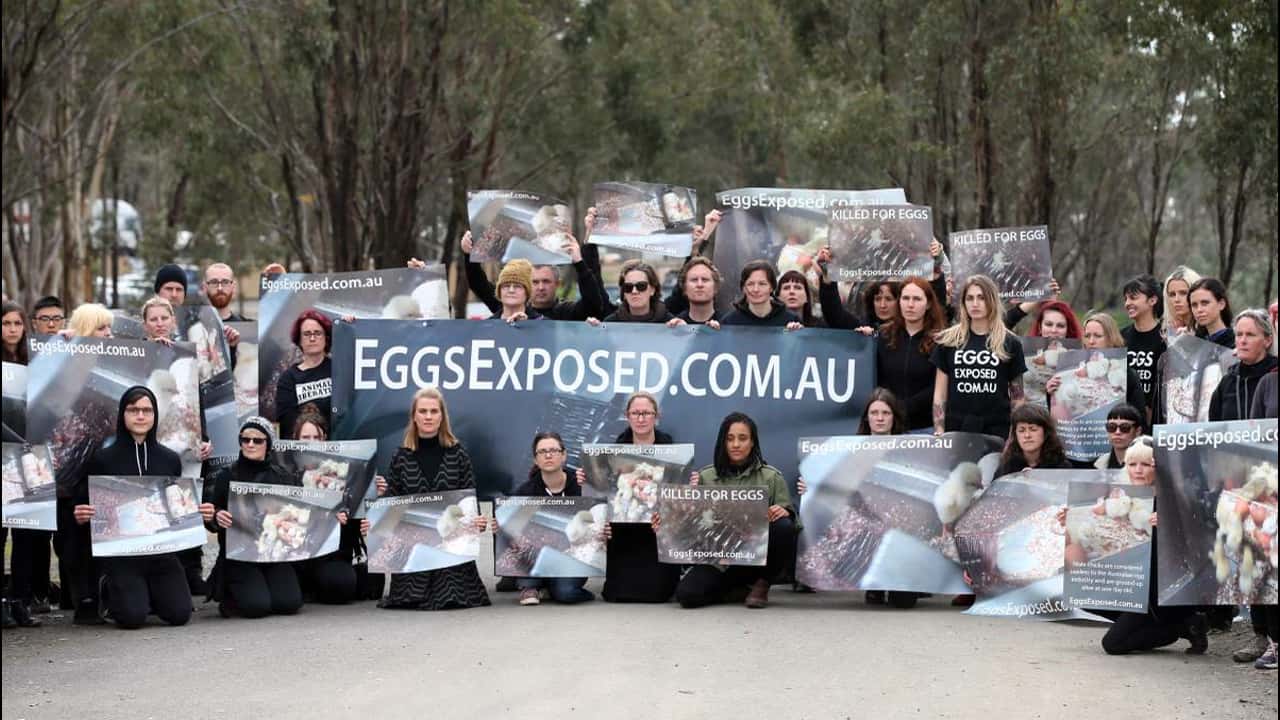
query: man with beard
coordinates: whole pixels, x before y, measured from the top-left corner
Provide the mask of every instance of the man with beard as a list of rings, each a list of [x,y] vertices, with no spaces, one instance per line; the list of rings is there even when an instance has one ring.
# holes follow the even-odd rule
[[[231,304],[237,292],[237,281],[231,267],[223,263],[214,263],[204,270],[203,290],[211,305],[217,311],[223,323],[231,321],[242,322],[249,320],[231,309]],[[236,350],[239,339],[239,332],[229,327],[223,327],[231,351],[233,368],[236,360]]]

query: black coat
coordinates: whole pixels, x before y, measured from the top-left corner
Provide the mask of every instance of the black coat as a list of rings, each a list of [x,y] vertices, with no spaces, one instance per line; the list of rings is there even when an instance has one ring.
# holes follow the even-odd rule
[[[1209,420],[1214,421],[1239,420],[1249,419],[1254,397],[1261,379],[1276,368],[1279,362],[1275,356],[1268,354],[1260,361],[1254,365],[1236,364],[1222,379],[1212,395],[1209,411]]]
[[[800,319],[776,298],[772,298],[770,313],[764,317],[760,317],[751,312],[745,300],[739,300],[721,321],[722,326],[739,325],[752,326],[783,327],[792,322],[800,322]]]
[[[886,337],[877,338],[876,354],[877,362],[877,384],[891,391],[905,409],[908,429],[928,428],[932,426],[932,401],[937,369],[932,362],[929,354],[920,352],[921,345],[926,339],[927,333],[923,330],[910,337],[904,327],[886,327],[882,329],[894,334],[895,347],[889,347]]]

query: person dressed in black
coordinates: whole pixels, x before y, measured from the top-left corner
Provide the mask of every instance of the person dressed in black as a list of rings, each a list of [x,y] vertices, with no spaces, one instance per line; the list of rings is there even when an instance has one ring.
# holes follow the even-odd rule
[[[797,517],[786,483],[780,471],[764,461],[759,442],[759,434],[755,422],[745,414],[734,412],[725,417],[721,424],[714,449],[714,464],[692,473],[689,484],[712,486],[762,486],[767,488],[768,516],[769,521],[767,563],[764,567],[752,566],[694,565],[680,580],[676,590],[677,600],[683,608],[697,608],[726,601],[728,594],[736,588],[747,588],[746,608],[766,608],[770,584],[787,571],[794,560],[798,526]],[[655,512],[651,523],[656,534],[662,518]]]
[[[876,357],[877,381],[880,386],[890,391],[903,405],[906,415],[906,432],[932,429],[931,407],[937,369],[931,359],[936,333],[944,328],[945,314],[929,283],[919,277],[909,277],[901,285],[895,317],[880,327],[877,333]]]
[[[1137,373],[1144,399],[1154,398],[1156,378],[1155,371],[1167,347],[1161,322],[1164,312],[1163,292],[1159,280],[1148,274],[1142,274],[1128,281],[1122,288],[1125,311],[1132,322],[1121,331],[1123,347],[1127,348],[1128,367]],[[1148,404],[1139,405],[1150,417],[1152,409]]]
[[[800,318],[800,322],[806,327],[814,327],[821,328],[826,327],[825,321],[814,313],[814,304],[811,289],[805,275],[796,270],[789,270],[779,278],[776,296],[788,310]]]
[[[608,602],[636,602],[659,603],[667,602],[675,591],[680,571],[679,566],[658,563],[656,537],[652,527],[647,523],[632,523],[612,522],[607,525],[608,533],[606,575],[601,597]],[[617,436],[615,444],[666,445],[674,442],[672,437],[657,427],[660,417],[657,399],[647,392],[635,392],[628,398],[624,410],[628,427]],[[580,467],[576,474],[579,487],[587,483],[587,477]]]
[[[589,317],[601,317],[605,314],[600,284],[589,264],[584,260],[581,245],[570,235],[566,235],[561,250],[569,255],[577,278],[579,297],[577,301],[559,300],[559,291],[561,283],[559,268],[551,265],[531,265],[531,292],[528,305],[544,318],[552,320],[584,320]],[[461,247],[464,254],[467,283],[472,292],[492,313],[502,313],[503,303],[480,264],[469,260],[473,246],[471,232],[467,231],[462,237]]]
[[[32,615],[51,611],[49,602],[51,591],[49,576],[51,557],[51,531],[13,528],[10,583],[6,587],[3,607],[5,627],[37,627],[42,623]],[[2,339],[0,351],[4,363],[27,365],[29,356],[27,324],[22,308],[15,303],[5,302],[0,310],[0,321],[2,325]],[[21,422],[5,423],[5,442],[21,442],[25,431],[25,419],[18,413]],[[6,527],[2,530],[6,539],[10,529]],[[0,551],[5,547],[0,542]]]
[[[614,312],[604,318],[605,322],[667,323],[675,318],[659,297],[660,287],[656,270],[650,265],[638,259],[631,259],[622,264],[619,274],[619,287],[621,292],[622,302]],[[593,322],[595,318],[589,318],[589,322]]]
[[[720,326],[719,320],[724,315],[715,308],[715,300],[722,282],[722,277],[718,269],[708,258],[697,256],[689,259],[682,267],[678,276],[677,289],[682,291],[687,304],[686,308],[673,319],[668,321],[668,325],[673,327],[681,324],[696,325],[705,325],[718,330]]]
[[[184,569],[175,553],[134,557],[91,558],[90,522],[95,514],[95,507],[89,502],[88,479],[90,475],[179,477],[183,471],[180,456],[157,442],[155,429],[159,423],[155,395],[145,386],[135,386],[126,390],[120,401],[115,438],[97,450],[85,465],[81,481],[74,490],[73,517],[78,526],[73,532],[81,587],[96,585],[100,571],[102,596],[98,600],[107,618],[121,628],[136,629],[153,613],[169,625],[184,625],[190,618],[193,607]]]
[[[333,553],[298,562],[295,567],[305,602],[317,602],[325,604],[345,604],[355,599],[359,593],[361,573],[354,563],[357,552],[363,553],[364,547],[363,539],[369,528],[369,520],[351,521],[352,508],[344,504],[337,512],[336,516],[341,526],[339,548]],[[327,440],[327,426],[324,419],[313,409],[307,408],[299,415],[295,424],[294,440],[320,442]],[[367,574],[367,563],[363,569]]]
[[[1003,438],[1009,435],[1009,418],[1011,410],[1025,402],[1021,379],[1027,370],[1021,344],[1005,327],[999,313],[999,291],[993,280],[981,274],[967,278],[960,289],[962,301],[957,314],[957,323],[938,334],[931,358],[936,368],[933,405],[933,422],[936,435],[951,431],[983,433]]]
[[[1199,337],[1224,347],[1231,348],[1235,346],[1232,311],[1226,288],[1217,278],[1202,278],[1191,285],[1188,297],[1195,328],[1194,332]]]
[[[1052,417],[1046,409],[1038,405],[1024,404],[1013,411],[1010,419],[1011,430],[1003,451],[996,477],[1029,469],[1068,469],[1072,467]]]
[[[1113,623],[1102,638],[1101,646],[1108,655],[1118,655],[1152,650],[1174,644],[1180,639],[1187,639],[1191,645],[1184,651],[1188,654],[1204,654],[1208,647],[1208,626],[1204,616],[1189,606],[1159,606],[1158,599],[1157,563],[1152,562],[1147,613],[1105,612],[1098,613],[1113,619]],[[1155,478],[1154,442],[1148,435],[1137,439],[1126,452],[1125,465],[1129,482],[1135,485],[1153,486]],[[1153,557],[1157,556],[1157,535],[1158,513],[1153,510],[1159,503],[1155,497],[1150,519]],[[1072,540],[1068,536],[1067,561],[1080,554],[1071,552]],[[1065,510],[1061,516],[1065,523]]]
[[[205,482],[201,511],[207,528],[218,535],[220,549],[217,563],[209,580],[211,598],[219,601],[219,610],[223,617],[261,618],[271,614],[291,615],[303,606],[303,597],[294,565],[288,562],[247,562],[226,559],[226,530],[237,522],[248,523],[250,518],[235,518],[228,510],[231,482],[241,482],[272,485],[300,486],[300,480],[276,463],[272,451],[274,437],[269,420],[254,415],[243,422],[239,432],[240,453],[236,461],[220,470]]]
[[[287,369],[278,379],[275,400],[280,432],[286,436],[292,436],[297,417],[302,408],[309,404],[313,406],[327,422],[331,416],[332,371],[330,356],[332,341],[332,321],[318,310],[310,309],[301,313],[292,325],[290,338],[302,353],[301,361]]]
[[[1100,470],[1116,470],[1125,468],[1124,460],[1126,449],[1144,432],[1143,411],[1137,406],[1126,403],[1119,403],[1109,410],[1106,417],[1105,428],[1111,449],[1091,463],[1080,463],[1079,467],[1093,467]]]
[[[772,263],[764,260],[754,260],[745,264],[740,275],[740,288],[741,296],[721,321],[723,326],[738,325],[769,327],[784,327],[789,330],[799,329],[803,327],[799,317],[786,308],[784,304],[773,295],[778,284],[776,271]]]
[[[581,486],[575,481],[571,481],[564,469],[566,454],[563,441],[558,433],[543,431],[535,435],[532,447],[534,462],[527,479],[514,491],[513,496],[537,497],[581,496]],[[520,590],[519,605],[538,605],[541,600],[540,591],[546,590],[552,601],[563,604],[574,604],[594,600],[594,595],[584,588],[587,578],[581,577],[534,578],[530,577],[517,580]],[[497,530],[496,519],[492,526]]]
[[[445,398],[436,388],[425,388],[414,394],[403,443],[392,458],[383,494],[392,496],[474,488],[475,482],[470,457],[451,430]],[[394,609],[440,610],[468,608],[491,605],[489,598],[474,561],[442,569],[392,575],[388,594],[378,605],[383,608]],[[490,526],[485,517],[476,517],[476,531],[483,531]]]

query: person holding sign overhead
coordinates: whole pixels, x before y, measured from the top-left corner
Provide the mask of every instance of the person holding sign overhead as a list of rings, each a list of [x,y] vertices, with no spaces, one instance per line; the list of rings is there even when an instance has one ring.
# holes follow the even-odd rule
[[[134,557],[92,558],[89,524],[95,515],[95,508],[90,502],[87,479],[92,475],[181,476],[182,464],[178,454],[160,444],[155,436],[159,421],[156,398],[145,386],[135,386],[126,390],[120,401],[115,440],[98,449],[87,463],[73,491],[73,515],[76,525],[68,535],[64,560],[76,563],[79,585],[76,597],[82,604],[76,611],[76,623],[93,622],[88,616],[97,590],[101,587],[104,596],[96,599],[104,619],[112,620],[119,628],[134,629],[141,627],[152,612],[169,625],[184,625],[191,617],[192,603],[185,572],[176,553]],[[99,587],[99,567],[103,582]]]
[[[745,603],[748,608],[763,608],[767,606],[769,589],[772,581],[780,576],[794,559],[797,532],[796,511],[781,472],[764,461],[759,444],[759,434],[755,421],[745,414],[734,412],[725,417],[721,424],[714,449],[714,464],[691,474],[690,485],[763,486],[768,490],[769,535],[767,563],[764,567],[738,566],[694,565],[681,580],[676,589],[677,599],[683,608],[695,608],[722,602],[731,590],[741,587],[749,588]],[[651,523],[656,533],[662,519],[655,512]]]
[[[994,282],[985,276],[975,275],[966,280],[961,289],[962,302],[958,310],[958,322],[938,334],[931,359],[937,370],[934,387],[933,420],[935,434],[940,435],[945,431],[977,432],[1004,438],[1008,436],[1010,411],[1023,403],[1022,375],[1027,371],[1021,344],[1006,328],[999,314],[999,292]]]
[[[403,443],[392,458],[384,493],[391,496],[475,488],[475,480],[469,455],[452,432],[445,399],[439,390],[433,387],[419,390],[413,397]],[[474,561],[436,570],[391,575],[389,594],[378,605],[387,609],[441,610],[489,606],[490,601]],[[478,531],[489,527],[488,518],[475,517]]]
[[[785,327],[788,331],[803,328],[798,316],[788,310],[784,304],[774,296],[778,283],[776,270],[770,262],[763,260],[753,260],[744,266],[740,275],[740,290],[742,295],[722,321],[722,325],[739,325]]]
[[[226,559],[226,531],[236,520],[228,510],[231,482],[299,486],[301,481],[277,465],[272,454],[274,438],[270,422],[257,415],[244,420],[239,431],[240,454],[237,460],[206,480],[200,510],[208,529],[218,534],[220,548],[218,561],[209,580],[211,599],[219,600],[219,611],[223,617],[239,616],[247,618],[260,618],[270,614],[294,614],[303,606],[303,598],[297,575],[292,562],[257,563]],[[239,522],[249,522],[246,517]]]

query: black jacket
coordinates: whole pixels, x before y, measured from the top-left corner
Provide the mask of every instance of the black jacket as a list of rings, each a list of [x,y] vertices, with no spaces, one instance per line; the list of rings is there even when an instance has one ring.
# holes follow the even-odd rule
[[[588,263],[584,260],[573,264],[577,276],[578,288],[580,299],[576,301],[558,301],[550,307],[537,310],[538,314],[546,319],[557,320],[584,320],[590,317],[600,317],[604,312],[601,289]],[[486,307],[500,318],[502,307],[501,301],[496,296],[495,289],[479,263],[471,262],[468,256],[464,256],[466,276],[469,288]]]
[[[937,369],[933,364],[928,353],[922,353],[919,348],[926,338],[927,333],[922,330],[911,337],[903,327],[890,328],[882,328],[895,334],[895,347],[890,348],[884,337],[878,337],[876,349],[877,366],[877,384],[891,391],[903,406],[906,412],[908,429],[928,428],[932,426],[932,400]]]
[[[537,320],[544,319],[545,316],[531,305],[525,305],[525,312],[528,320]],[[502,320],[502,309],[499,305],[499,309],[492,314],[489,319],[494,320]]]
[[[675,444],[672,436],[655,427],[655,445]],[[615,444],[634,444],[633,434],[629,426],[623,432],[619,434],[615,440]]]
[[[535,496],[540,497],[549,495],[540,471],[535,465],[530,471],[528,478],[513,492],[511,496]],[[558,496],[582,496],[581,488],[571,473],[567,474],[565,486]]]
[[[1208,418],[1212,421],[1239,420],[1249,419],[1254,397],[1258,386],[1263,377],[1276,368],[1279,362],[1275,356],[1268,354],[1260,361],[1253,365],[1237,364],[1221,380],[1211,399]]]
[[[775,327],[783,327],[792,322],[800,322],[799,318],[775,298],[771,298],[771,306],[770,313],[762,318],[751,312],[744,298],[734,303],[733,309],[727,313],[721,321],[722,326],[737,325]]]
[[[664,302],[656,300],[651,304],[651,312],[643,317],[631,315],[625,302],[619,305],[615,311],[604,318],[604,322],[645,323],[665,323],[675,317],[667,308]]]

